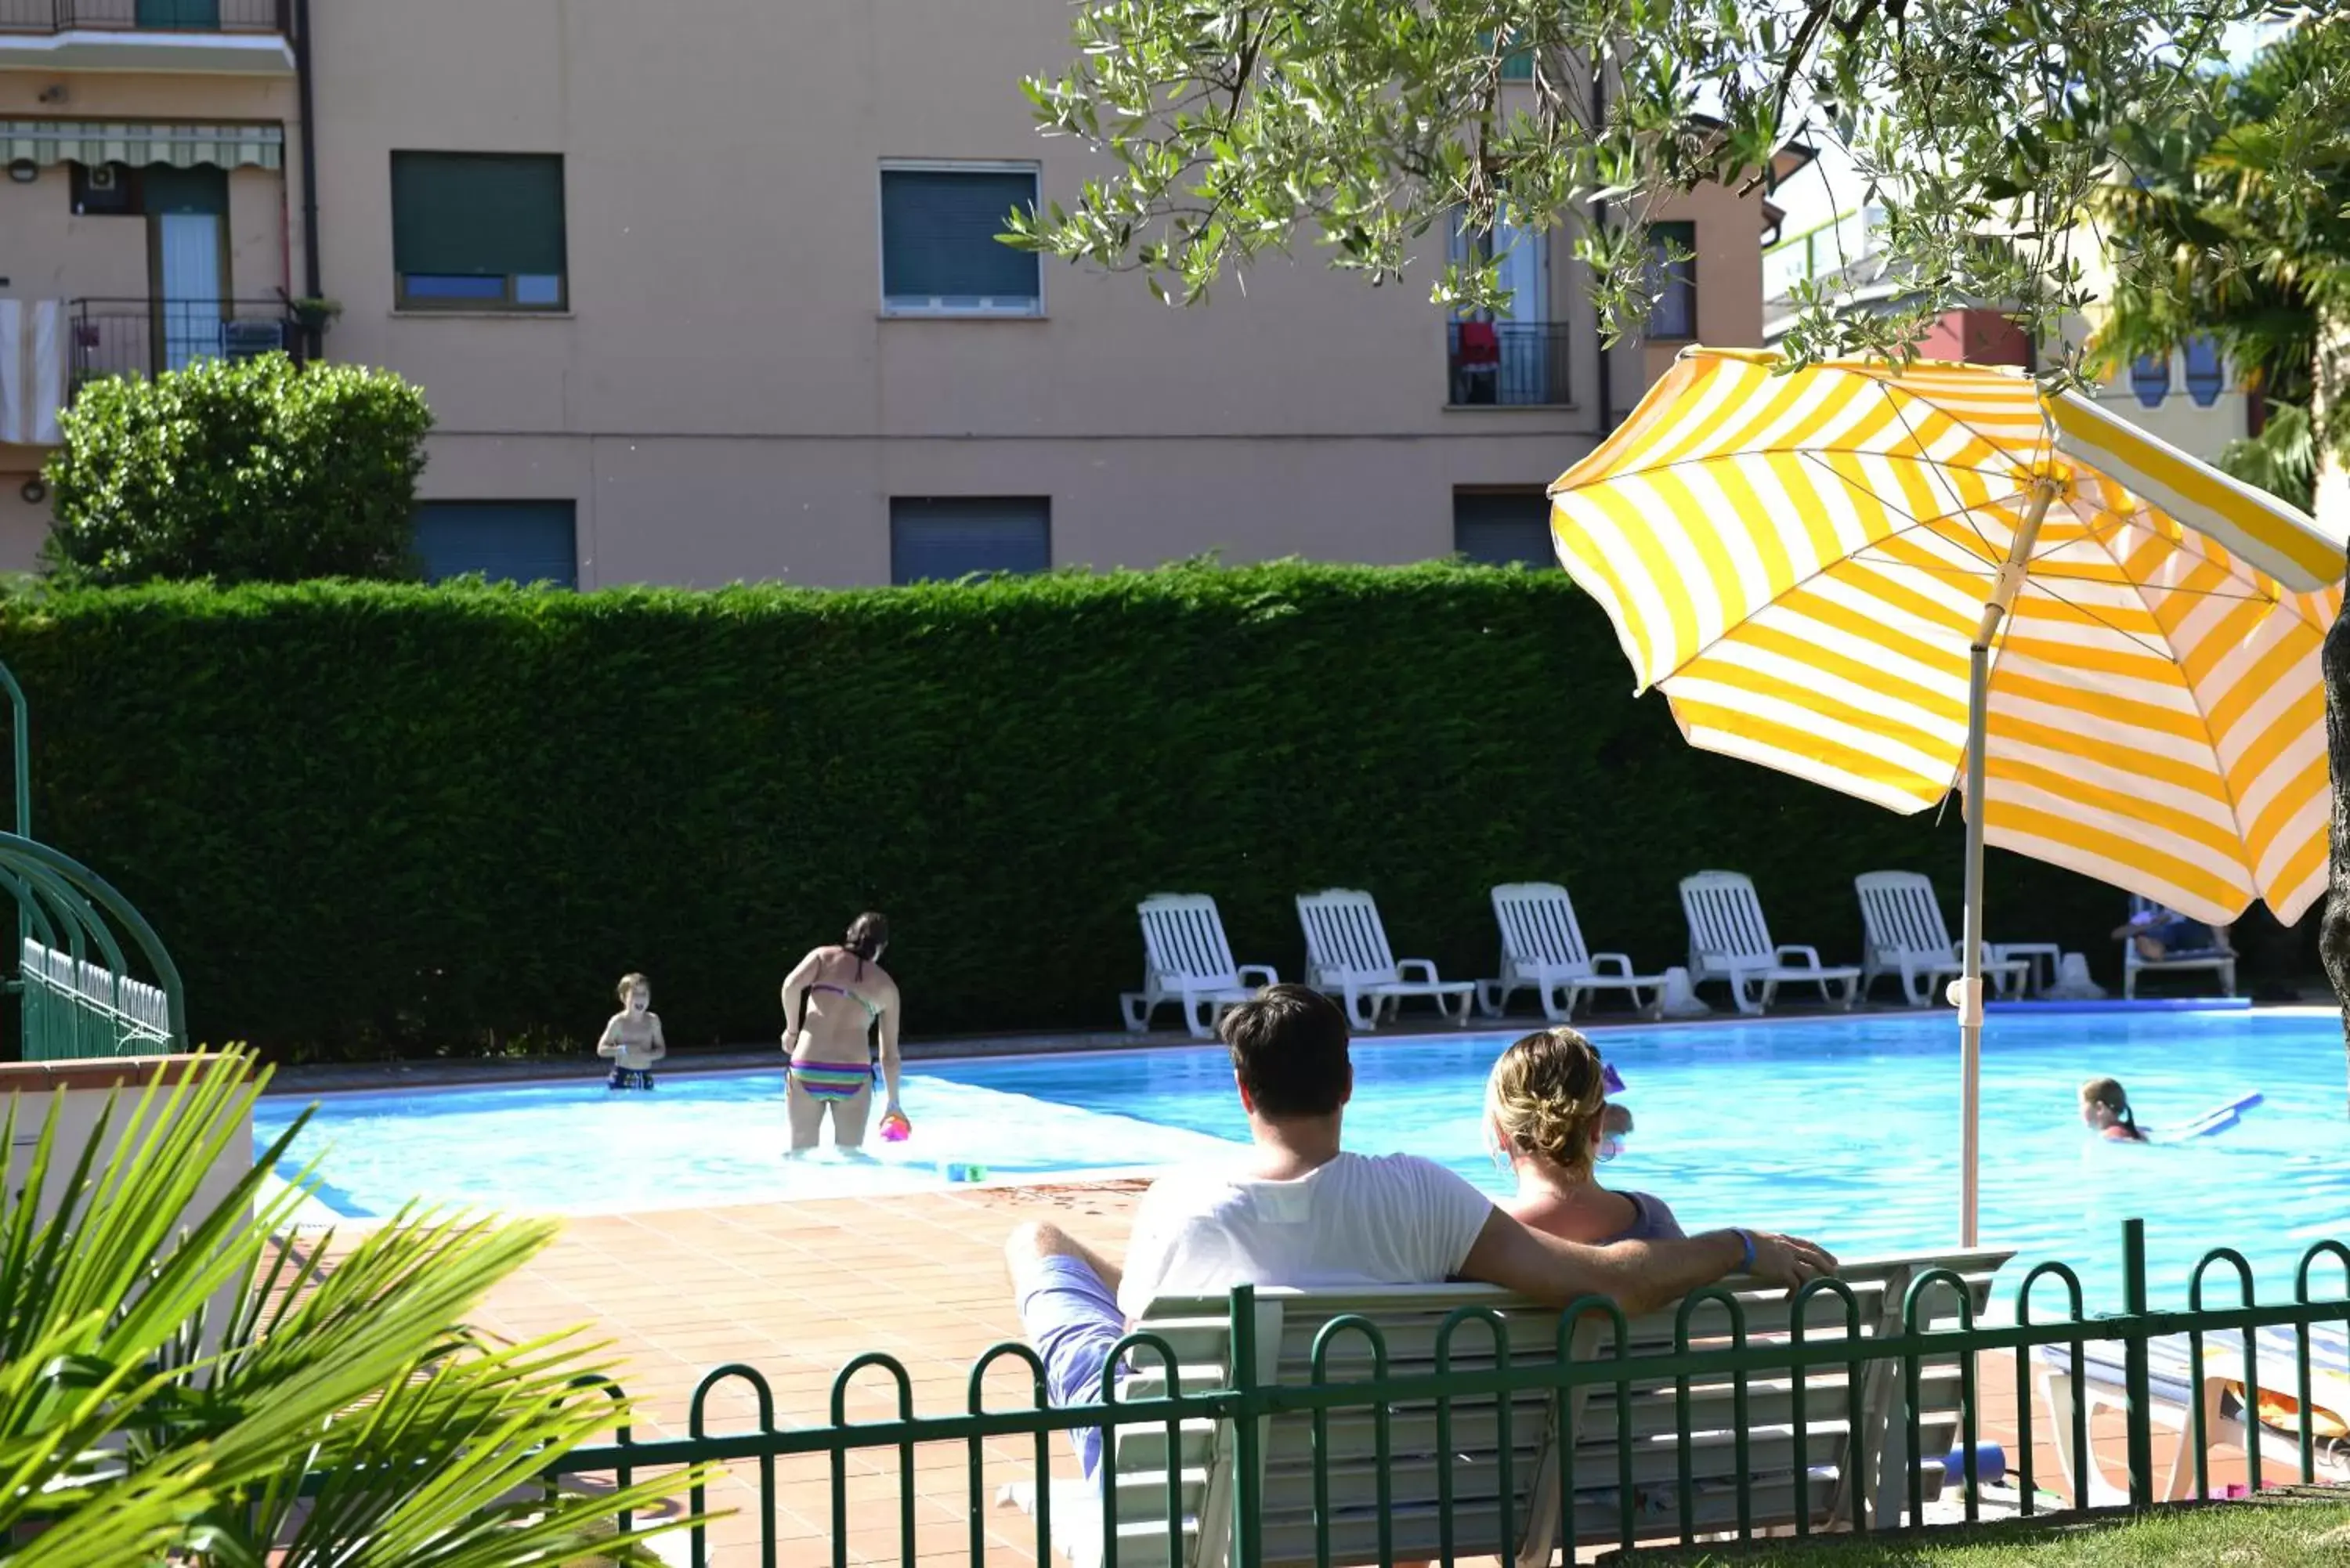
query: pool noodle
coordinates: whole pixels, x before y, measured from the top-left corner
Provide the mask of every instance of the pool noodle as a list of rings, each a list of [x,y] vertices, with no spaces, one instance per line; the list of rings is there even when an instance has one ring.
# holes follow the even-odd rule
[[[2214,1135],[2230,1128],[2241,1123],[2242,1112],[2263,1103],[2263,1096],[2255,1090],[2212,1108],[2201,1116],[2179,1126],[2163,1129],[2156,1135],[2156,1141],[2175,1143]]]

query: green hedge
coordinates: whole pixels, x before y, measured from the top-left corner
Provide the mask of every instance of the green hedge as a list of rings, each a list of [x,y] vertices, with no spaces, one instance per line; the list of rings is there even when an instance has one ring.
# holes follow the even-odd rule
[[[1139,966],[1133,903],[1159,888],[1214,892],[1242,958],[1300,971],[1292,894],[1335,884],[1373,888],[1399,949],[1469,977],[1492,962],[1490,883],[1564,880],[1593,942],[1660,966],[1683,950],[1675,879],[1703,866],[1752,872],[1782,938],[1857,956],[1853,875],[1880,866],[1926,868],[1955,899],[1960,833],[1957,811],[1908,819],[1683,744],[1660,697],[1637,701],[1608,625],[1562,576],[1437,565],[1393,570],[1278,565],[863,591],[555,592],[376,585],[60,592],[0,606],[0,649],[32,701],[39,831],[115,878],[160,928],[185,973],[196,1033],[300,1055],[457,1050],[592,1038],[620,971],[647,970],[673,1042],[774,1040],[779,981],[793,959],[868,906],[890,914],[911,1033],[1109,1025]],[[1994,931],[2110,954],[2119,895],[2041,866],[1994,857]]]

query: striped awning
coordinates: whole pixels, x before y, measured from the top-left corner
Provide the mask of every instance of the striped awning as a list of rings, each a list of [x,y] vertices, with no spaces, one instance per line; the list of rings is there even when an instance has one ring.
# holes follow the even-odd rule
[[[1757,762],[1908,813],[1930,807],[1961,782],[1968,743],[1969,647],[2038,486],[2056,493],[1992,655],[1986,738],[1988,841],[2097,877],[2207,921],[2229,921],[2261,897],[2290,922],[2324,889],[2330,796],[2319,661],[2322,639],[2341,603],[2345,543],[2293,508],[2237,483],[2076,395],[2046,396],[2022,373],[1977,366],[1833,362],[1786,374],[1772,354],[1689,349],[1622,427],[1553,487],[1554,533],[1563,564],[1612,617],[1640,687],[1661,686],[1691,743]]]
[[[282,126],[211,123],[44,121],[0,119],[0,164],[26,160],[45,167],[62,163],[194,166],[284,168],[285,133]]]

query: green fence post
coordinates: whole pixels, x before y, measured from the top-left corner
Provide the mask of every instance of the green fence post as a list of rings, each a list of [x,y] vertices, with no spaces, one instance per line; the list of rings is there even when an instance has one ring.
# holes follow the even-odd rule
[[[1257,1390],[1257,1330],[1253,1285],[1234,1285],[1230,1297],[1232,1319],[1230,1338],[1233,1357],[1235,1479],[1233,1494],[1232,1546],[1236,1568],[1258,1568],[1262,1562],[1263,1501],[1262,1451],[1258,1418],[1261,1397]]]
[[[2145,1319],[2148,1312],[2147,1286],[2144,1221],[2134,1218],[2123,1221],[2123,1255],[2126,1320],[2124,1345],[2127,1425],[2126,1443],[2130,1506],[2140,1512],[2152,1510],[2154,1496],[2149,1354]]]

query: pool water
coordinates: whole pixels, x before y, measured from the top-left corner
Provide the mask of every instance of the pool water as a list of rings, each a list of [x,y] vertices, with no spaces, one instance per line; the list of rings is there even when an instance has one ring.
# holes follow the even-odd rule
[[[280,1170],[288,1176],[316,1154],[325,1205],[347,1216],[387,1215],[411,1198],[516,1212],[581,1213],[938,1188],[943,1161],[982,1165],[992,1179],[1081,1178],[1231,1154],[1247,1134],[1220,1047],[935,1062],[908,1067],[903,1096],[916,1136],[865,1162],[784,1160],[779,1073],[668,1077],[653,1096],[608,1096],[598,1084],[329,1097]],[[2224,1243],[2251,1260],[2262,1299],[2290,1299],[2295,1262],[2314,1240],[2350,1237],[2350,1164],[2344,1161],[2345,1066],[2338,1014],[2298,1010],[1994,1014],[1983,1052],[1983,1240],[2080,1269],[2095,1308],[2120,1305],[2119,1221],[2146,1219],[2154,1301],[2181,1303],[2193,1260]],[[1806,1233],[1849,1257],[1948,1244],[1956,1236],[1958,1046],[1947,1014],[1608,1030],[1598,1043],[1626,1080],[1638,1130],[1602,1180],[1661,1195],[1689,1230],[1739,1223]],[[1347,1141],[1361,1151],[1407,1150],[1437,1158],[1497,1196],[1509,1187],[1484,1152],[1480,1114],[1485,1074],[1512,1034],[1358,1041]],[[2098,1074],[2123,1079],[2143,1124],[2157,1128],[2254,1089],[2266,1098],[2232,1131],[2178,1146],[2134,1147],[2088,1138],[2077,1120],[2077,1085]],[[256,1116],[256,1137],[274,1137],[302,1105],[274,1096]],[[2338,1264],[2314,1276],[2321,1297],[2345,1290]],[[2234,1298],[2225,1270],[2206,1289],[2215,1304]]]

